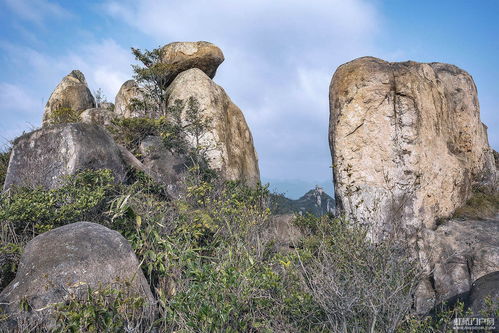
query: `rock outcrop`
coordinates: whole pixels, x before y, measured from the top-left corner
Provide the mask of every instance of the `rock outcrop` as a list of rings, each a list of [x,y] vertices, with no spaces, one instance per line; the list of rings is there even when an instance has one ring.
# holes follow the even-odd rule
[[[470,74],[452,65],[437,63],[418,63],[414,62],[392,63],[370,57],[363,57],[340,66],[335,73],[330,86],[330,145],[333,158],[334,180],[337,208],[350,218],[370,226],[372,239],[378,239],[391,232],[400,231],[411,234],[422,228],[435,228],[437,219],[448,217],[469,198],[473,187],[477,186],[491,190],[495,189],[495,171],[493,155],[488,143],[486,128],[480,121],[476,87]]]
[[[27,244],[23,253],[15,279],[0,293],[0,303],[4,314],[9,315],[11,320],[23,319],[29,321],[40,321],[45,325],[50,325],[50,315],[55,304],[68,300],[71,295],[81,296],[87,292],[89,288],[93,290],[109,287],[120,289],[127,288],[124,292],[144,298],[152,306],[154,299],[147,282],[140,268],[140,264],[127,240],[117,232],[98,224],[86,222],[78,222],[54,229],[36,237]],[[32,309],[28,312],[20,311],[20,302],[27,302]]]
[[[115,112],[108,109],[100,108],[91,108],[93,109],[88,109],[84,111],[80,114],[81,122],[89,124],[96,124],[104,126],[112,126],[112,121],[118,118]]]
[[[157,118],[161,115],[157,107],[149,99],[144,91],[135,80],[127,80],[121,87],[115,98],[114,112],[120,117],[127,118]]]
[[[193,68],[178,75],[167,90],[168,102],[168,107],[174,107],[180,102],[182,106],[181,116],[183,124],[187,126],[189,115],[188,111],[190,99],[196,102],[202,119],[208,120],[209,127],[199,138],[192,135],[187,138],[192,147],[202,146],[208,156],[210,167],[221,171],[228,180],[240,180],[251,186],[255,186],[260,180],[257,155],[254,148],[252,135],[241,111],[231,100],[223,89],[212,81],[201,69]]]
[[[499,302],[499,271],[496,271],[480,278],[474,282],[471,289],[466,303],[467,307],[471,309],[472,313],[476,315],[480,315],[481,311],[487,310],[488,306],[486,301],[489,300],[496,305],[496,309]]]
[[[437,304],[469,292],[474,281],[499,270],[499,218],[484,220],[451,220],[441,225],[435,230],[424,230],[419,242],[419,254],[423,262],[427,264],[427,268],[430,273],[430,281],[422,283],[432,288],[424,288],[426,292],[419,296],[419,302],[423,309],[427,310]]]
[[[117,182],[124,181],[126,171],[122,161],[119,149],[107,132],[101,126],[78,123],[73,123],[48,126],[24,135],[17,139],[14,143],[4,185],[4,190],[14,186],[23,187],[35,187],[39,186],[49,189],[59,186],[64,180],[65,176],[72,175],[80,171],[88,169],[111,169]]]
[[[88,86],[83,73],[77,70],[74,70],[63,78],[52,93],[45,107],[43,118],[43,124],[47,125],[51,123],[51,115],[54,111],[65,108],[78,112],[79,112],[96,107],[95,100]]]
[[[196,68],[200,69],[208,76],[213,79],[216,73],[218,67],[224,60],[224,56],[220,48],[209,42],[200,41],[198,42],[176,42],[165,45],[161,50],[161,62],[168,66],[168,76],[166,80],[166,85],[170,84],[178,74],[189,69]]]
[[[172,197],[176,197],[178,194],[180,187],[179,187],[187,173],[188,163],[187,159],[171,152],[165,147],[160,137],[148,136],[141,143],[139,148],[142,158],[142,162],[145,169],[144,171],[149,175],[157,182],[165,187],[167,191]]]

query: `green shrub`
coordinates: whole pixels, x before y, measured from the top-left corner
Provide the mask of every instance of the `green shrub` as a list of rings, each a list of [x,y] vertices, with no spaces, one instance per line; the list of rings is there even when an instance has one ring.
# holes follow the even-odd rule
[[[388,240],[375,245],[367,240],[365,228],[342,219],[327,217],[317,218],[310,215],[297,218],[297,223],[307,235],[300,253],[304,276],[312,291],[313,299],[325,311],[329,327],[332,331],[351,332],[394,332],[411,310],[414,293],[423,273],[416,260],[412,258],[408,248],[403,244]]]
[[[107,201],[115,186],[111,170],[101,170],[99,171],[85,171],[75,176],[68,178],[62,187],[52,190],[20,188],[14,188],[10,191],[0,196],[0,288],[5,287],[14,277],[22,250],[27,242],[37,235],[63,225],[80,221],[92,221],[101,222],[102,214],[107,208]]]
[[[84,171],[73,177],[69,177],[64,185],[59,188],[51,190],[23,188],[15,188],[0,198],[0,221],[10,224],[18,235],[31,231],[35,235],[50,230],[55,227],[87,219],[92,220],[97,219],[104,208],[106,198],[114,184],[114,179],[110,170],[100,170],[98,171]]]
[[[6,151],[8,152],[0,152],[0,190],[1,190],[5,181],[5,179],[8,167],[10,156],[10,151]]]
[[[62,108],[54,110],[50,113],[49,117],[49,121],[51,124],[55,124],[72,123],[80,122],[80,117],[81,111],[77,111],[66,107],[67,108]]]
[[[59,331],[111,331],[210,332],[328,332],[335,331],[432,332],[449,326],[449,316],[442,312],[441,320],[421,318],[411,314],[412,297],[420,275],[420,268],[408,254],[405,245],[390,241],[380,244],[367,242],[365,229],[333,216],[317,217],[310,215],[296,217],[294,222],[304,235],[293,249],[276,245],[271,235],[272,218],[266,205],[269,195],[267,187],[251,189],[237,182],[227,182],[218,177],[204,178],[194,167],[185,184],[186,191],[176,201],[167,200],[158,185],[142,173],[136,173],[133,184],[115,185],[109,171],[87,171],[68,179],[65,185],[54,191],[18,189],[0,199],[0,218],[2,225],[0,260],[3,287],[12,279],[24,244],[38,233],[63,224],[84,220],[99,222],[119,232],[127,238],[137,256],[159,306],[154,317],[141,300],[112,288],[90,291],[86,298],[72,298],[57,307],[56,322]]]
[[[147,305],[144,299],[129,293],[125,293],[126,286],[117,286],[117,288],[109,287],[93,290],[89,288],[86,293],[82,296],[71,294],[65,302],[55,306],[55,310],[56,326],[53,331],[58,332],[145,332],[151,331],[154,314],[153,309]]]
[[[495,216],[499,210],[499,191],[491,192],[483,191],[479,190],[475,190],[472,195],[470,199],[466,203],[466,204],[459,208],[454,212],[454,217],[458,218],[477,219],[483,219],[490,218]]]

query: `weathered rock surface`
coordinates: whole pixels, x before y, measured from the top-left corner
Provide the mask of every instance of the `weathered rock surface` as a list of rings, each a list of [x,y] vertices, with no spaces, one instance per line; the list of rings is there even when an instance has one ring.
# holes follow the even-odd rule
[[[108,109],[100,108],[91,108],[93,109],[88,109],[84,111],[80,114],[81,122],[89,124],[96,124],[104,126],[111,126],[113,121],[119,117],[114,112]]]
[[[434,231],[430,230],[425,230],[419,242],[420,254],[423,262],[428,263],[428,267],[431,274],[435,302],[437,304],[469,291],[473,283],[482,277],[499,270],[499,219],[489,219],[487,220],[451,220],[440,226]]]
[[[470,291],[466,305],[468,306],[475,315],[479,315],[481,311],[486,310],[488,307],[486,303],[487,298],[491,300],[496,306],[499,304],[499,271],[497,271],[486,275],[480,278],[474,282]]]
[[[154,299],[135,255],[127,240],[117,232],[98,224],[87,222],[78,222],[54,229],[36,237],[27,244],[23,253],[15,279],[0,293],[0,303],[5,313],[12,316],[15,321],[20,308],[19,304],[22,300],[27,301],[33,310],[19,315],[28,317],[28,321],[38,318],[45,322],[50,319],[50,315],[53,305],[64,301],[72,295],[81,295],[86,293],[88,287],[94,290],[100,288],[111,287],[120,289],[128,288],[127,292],[142,297],[151,304],[155,303]],[[127,288],[126,283],[130,283]]]
[[[174,197],[177,196],[181,184],[186,175],[188,162],[185,158],[169,151],[164,145],[160,137],[150,136],[142,140],[139,148],[143,159],[142,162],[145,168],[145,172],[151,176],[155,181],[165,186],[168,193]]]
[[[4,190],[14,186],[23,187],[34,187],[41,186],[48,189],[54,188],[60,185],[66,176],[75,174],[80,171],[87,169],[111,169],[117,182],[123,181],[125,177],[125,168],[121,158],[119,149],[107,132],[101,126],[79,123],[48,126],[24,135],[17,139],[14,143],[4,185]]]
[[[173,81],[178,74],[189,69],[196,68],[200,69],[208,76],[213,79],[216,73],[217,68],[224,60],[224,56],[220,48],[209,42],[200,41],[198,42],[176,42],[165,45],[161,50],[162,54],[162,63],[169,65],[169,71],[167,81],[167,85]]]
[[[470,197],[472,186],[478,186],[491,189],[495,186],[495,171],[493,155],[487,139],[486,127],[480,121],[476,87],[470,74],[452,65],[437,63],[426,64],[413,62],[393,63],[370,57],[363,57],[340,66],[335,73],[330,86],[330,145],[333,158],[334,180],[337,207],[350,218],[370,226],[372,239],[378,239],[387,233],[400,229],[409,234],[415,234],[419,228],[434,228],[438,218],[448,217]]]
[[[99,104],[98,102],[97,108],[104,109],[111,111],[114,111],[115,106],[114,103],[108,102],[100,102]]]
[[[50,117],[53,111],[64,108],[68,108],[77,111],[81,111],[96,107],[95,100],[88,86],[83,73],[77,70],[74,70],[63,78],[52,93],[45,107],[43,118],[43,124],[46,125],[50,124]]]
[[[168,106],[173,108],[178,101],[183,102],[183,110],[181,116],[184,125],[188,124],[187,115],[188,102],[191,98],[198,103],[202,118],[209,120],[210,128],[199,139],[199,144],[205,148],[209,161],[210,167],[221,170],[228,180],[240,180],[251,186],[256,185],[260,180],[258,161],[251,133],[242,112],[231,100],[223,89],[212,81],[204,72],[197,68],[193,68],[178,75],[167,90]],[[197,146],[195,136],[189,136],[188,140],[193,147]]]
[[[142,89],[135,80],[127,80],[121,87],[115,98],[114,112],[119,116],[125,118],[158,118],[160,114],[157,107],[151,102]]]

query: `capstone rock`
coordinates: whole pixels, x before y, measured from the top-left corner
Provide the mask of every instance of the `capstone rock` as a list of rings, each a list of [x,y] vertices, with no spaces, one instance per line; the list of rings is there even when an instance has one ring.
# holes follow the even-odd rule
[[[161,50],[162,55],[161,62],[169,66],[169,71],[166,85],[172,82],[179,73],[193,68],[197,68],[203,71],[208,76],[213,79],[219,66],[224,60],[224,55],[220,48],[209,42],[200,41],[198,42],[176,42],[165,45]]]
[[[15,140],[12,151],[4,185],[4,190],[13,187],[42,187],[48,189],[56,188],[64,182],[65,177],[87,169],[111,169],[117,183],[125,179],[126,170],[121,157],[119,149],[106,130],[95,124],[72,123],[47,126],[24,135]]]
[[[229,180],[239,180],[250,186],[255,186],[260,180],[258,161],[250,130],[241,111],[230,99],[223,88],[214,83],[201,69],[193,68],[178,75],[167,90],[168,102],[168,107],[174,108],[181,104],[181,117],[183,126],[189,124],[188,118],[189,100],[197,103],[201,118],[208,121],[209,127],[200,136],[188,135],[187,139],[192,147],[201,146],[206,153],[210,167],[221,171],[225,178]]]
[[[60,109],[67,108],[77,112],[80,112],[92,108],[96,106],[95,100],[90,90],[87,85],[84,74],[78,70],[74,70],[63,78],[52,93],[47,102],[43,117],[43,124],[48,126],[51,122],[51,116],[53,112]]]

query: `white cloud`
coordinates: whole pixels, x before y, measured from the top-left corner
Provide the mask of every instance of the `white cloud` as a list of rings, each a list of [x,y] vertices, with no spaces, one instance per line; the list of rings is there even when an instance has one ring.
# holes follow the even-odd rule
[[[18,75],[12,78],[16,82],[0,82],[0,114],[2,121],[0,125],[0,144],[7,139],[9,140],[19,135],[25,130],[30,130],[41,124],[44,106],[52,91],[64,76],[74,69],[80,69],[85,75],[90,89],[94,92],[99,88],[103,89],[104,93],[108,100],[114,102],[114,98],[122,83],[131,77],[131,69],[130,65],[133,59],[130,51],[122,47],[110,38],[98,42],[78,46],[59,56],[52,56],[27,47],[4,43],[0,43],[0,49],[11,66],[22,69],[22,73],[29,73],[25,75]],[[30,87],[28,92],[21,87]]]
[[[58,82],[73,69],[80,69],[85,75],[90,89],[94,91],[101,87],[109,100],[114,101],[114,98],[122,83],[130,78],[132,74],[130,65],[133,61],[133,57],[128,49],[124,48],[111,39],[106,39],[98,42],[79,46],[70,50],[66,53],[56,57],[43,53],[28,47],[22,47],[10,44],[0,44],[0,49],[3,49],[10,62],[30,73],[25,85],[42,87],[45,94],[41,97],[46,101]],[[0,109],[5,108],[0,105]]]
[[[17,15],[22,19],[39,25],[43,24],[45,20],[51,20],[55,18],[68,18],[72,16],[69,12],[56,3],[51,2],[47,0],[4,0],[5,4]]]
[[[29,113],[36,112],[38,107],[39,107],[40,103],[35,100],[30,93],[26,92],[22,87],[8,83],[0,82],[0,100],[1,110],[5,112],[18,112]]]
[[[157,44],[150,47],[174,41],[205,40],[215,43],[222,48],[226,59],[219,69],[215,81],[222,85],[234,101],[241,107],[252,130],[260,160],[262,175],[268,178],[286,178],[307,179],[311,174],[324,179],[331,179],[331,161],[327,138],[328,120],[328,88],[331,77],[337,66],[354,58],[374,53],[374,40],[380,30],[381,20],[376,8],[365,0],[273,0],[221,0],[201,1],[193,0],[175,1],[144,0],[138,1],[117,1],[111,0],[104,5],[105,11],[117,20],[124,22],[154,39]]]

